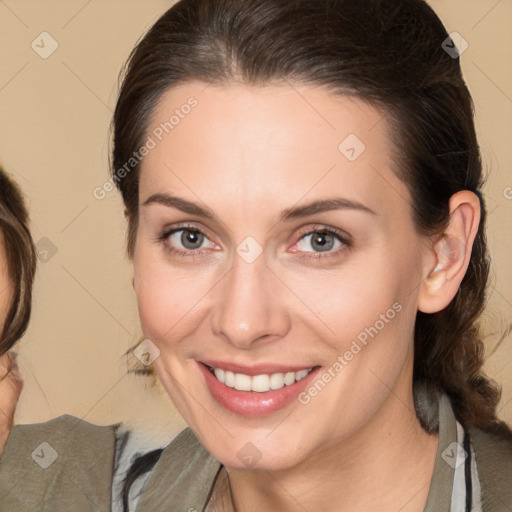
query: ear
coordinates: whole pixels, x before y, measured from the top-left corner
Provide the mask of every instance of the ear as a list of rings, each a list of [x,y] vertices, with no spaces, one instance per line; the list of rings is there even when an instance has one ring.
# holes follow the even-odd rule
[[[432,242],[428,258],[425,258],[424,276],[418,298],[418,309],[425,313],[434,313],[442,310],[452,301],[458,291],[469,264],[472,248],[479,226],[481,214],[479,198],[472,192],[465,190],[456,193],[450,199],[450,220],[443,233]]]

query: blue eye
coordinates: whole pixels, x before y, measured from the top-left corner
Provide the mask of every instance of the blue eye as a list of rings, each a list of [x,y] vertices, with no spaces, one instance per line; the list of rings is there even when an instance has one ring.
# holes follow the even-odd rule
[[[178,256],[190,256],[194,257],[202,252],[204,242],[208,240],[210,248],[215,246],[199,229],[184,226],[182,227],[166,231],[159,236],[159,241],[163,243],[166,250]]]
[[[339,247],[342,243],[340,239],[334,234],[326,231],[316,231],[305,235],[302,237],[298,244],[308,239],[309,238],[308,243],[307,241],[308,246],[312,247],[314,251],[319,252],[326,252]],[[299,245],[299,250],[309,252],[304,246],[305,244],[302,246]]]
[[[193,250],[200,249],[203,242],[207,239],[205,235],[199,231],[184,228],[173,231],[169,236],[168,234],[168,239],[172,241],[173,244],[177,245],[178,242],[186,249]]]
[[[324,226],[317,226],[302,235],[292,252],[301,258],[305,258],[316,259],[336,256],[351,246],[350,240],[346,234],[333,228],[328,228]],[[164,248],[172,254],[182,257],[192,257],[201,256],[208,252],[203,250],[209,248],[214,249],[216,246],[200,229],[189,226],[182,226],[177,228],[164,231],[158,238],[158,241],[164,244]]]
[[[349,236],[348,235],[333,228],[328,228],[324,226],[315,226],[303,235],[295,245],[298,248],[292,252],[297,252],[300,258],[313,259],[319,259],[337,256],[352,246]],[[312,247],[312,250],[307,249]]]

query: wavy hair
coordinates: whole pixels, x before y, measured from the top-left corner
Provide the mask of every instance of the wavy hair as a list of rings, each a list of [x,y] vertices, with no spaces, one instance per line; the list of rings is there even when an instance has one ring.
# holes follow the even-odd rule
[[[13,180],[8,177],[4,170],[0,167],[0,230],[3,235],[9,278],[13,288],[13,295],[8,313],[0,339],[0,356],[8,351],[25,332],[30,318],[31,311],[32,287],[36,270],[36,250],[28,226],[29,217],[21,191]]]

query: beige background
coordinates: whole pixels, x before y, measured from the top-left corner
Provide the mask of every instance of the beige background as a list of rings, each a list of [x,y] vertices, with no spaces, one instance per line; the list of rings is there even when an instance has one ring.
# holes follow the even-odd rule
[[[170,437],[183,425],[164,393],[147,379],[128,374],[123,353],[141,337],[129,263],[124,256],[124,223],[120,198],[114,190],[102,201],[93,198],[93,190],[108,179],[109,124],[116,97],[118,71],[136,41],[170,5],[170,1],[100,0],[0,0],[0,159],[24,189],[30,205],[33,235],[48,261],[39,264],[31,326],[18,348],[26,383],[16,416],[19,422],[44,421],[67,412],[99,424],[127,420],[147,429],[156,439]],[[512,321],[512,248],[510,224],[512,217],[512,32],[512,2],[508,0],[431,0],[449,32],[458,31],[470,45],[462,57],[464,73],[475,102],[484,165],[489,174],[486,195],[489,213],[488,236],[493,262],[490,298],[484,319],[490,350]],[[509,334],[505,343],[487,362],[488,372],[504,386],[499,416],[512,423],[512,338]],[[58,44],[57,50],[45,60],[30,45],[43,32],[48,32]]]

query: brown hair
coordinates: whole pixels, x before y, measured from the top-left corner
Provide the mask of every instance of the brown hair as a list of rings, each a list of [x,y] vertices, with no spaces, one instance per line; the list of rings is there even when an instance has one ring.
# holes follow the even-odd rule
[[[14,290],[11,304],[0,339],[0,355],[8,351],[25,332],[30,318],[31,309],[32,289],[36,268],[36,250],[28,226],[28,214],[23,197],[16,183],[8,177],[0,166],[0,230],[3,234],[9,277]]]
[[[429,235],[441,233],[449,219],[449,198],[459,190],[470,190],[480,197],[482,212],[480,228],[474,244],[469,267],[456,296],[448,307],[435,314],[417,313],[415,329],[414,387],[426,390],[425,396],[448,393],[456,415],[465,426],[477,426],[487,429],[507,429],[497,420],[496,409],[500,396],[499,388],[482,373],[483,345],[476,321],[483,310],[489,267],[484,230],[485,208],[481,193],[483,182],[480,154],[475,132],[472,100],[461,73],[459,58],[442,49],[449,36],[436,13],[422,0],[181,0],[164,14],[136,46],[128,61],[113,120],[112,176],[122,194],[128,220],[128,255],[132,256],[137,228],[139,163],[119,181],[116,170],[123,167],[147,135],[151,115],[158,101],[169,88],[194,80],[214,84],[239,82],[256,85],[288,81],[322,86],[335,93],[359,97],[384,111],[392,130],[398,175],[408,186],[413,199],[413,215],[418,232]],[[417,400],[417,415],[427,429],[432,411],[424,410]]]

